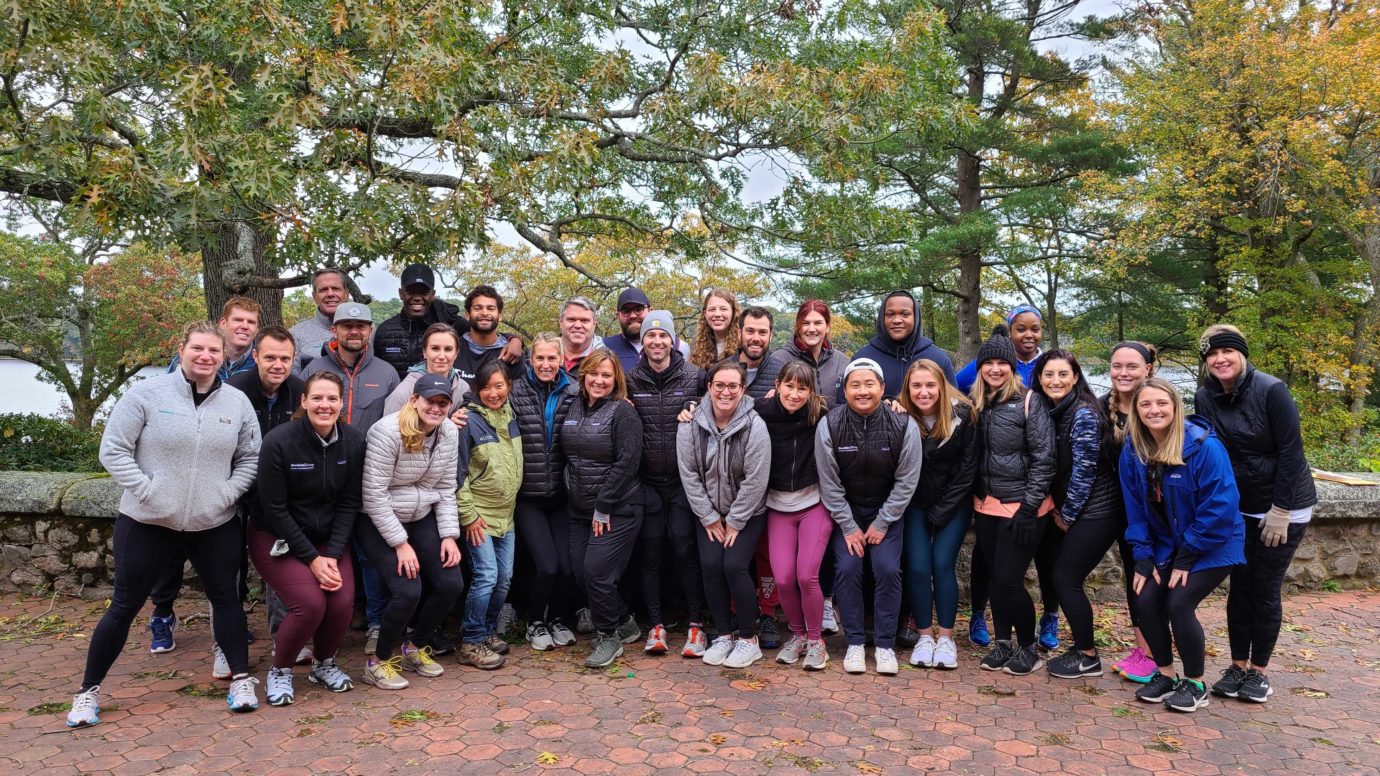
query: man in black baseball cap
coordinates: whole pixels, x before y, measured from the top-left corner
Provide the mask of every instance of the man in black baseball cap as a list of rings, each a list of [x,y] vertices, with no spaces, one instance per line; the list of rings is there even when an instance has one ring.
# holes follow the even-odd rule
[[[406,266],[400,276],[399,298],[403,302],[401,311],[378,326],[374,338],[374,347],[377,357],[391,365],[401,378],[411,366],[420,362],[423,335],[428,327],[435,323],[444,323],[453,327],[461,337],[471,330],[470,323],[460,312],[459,306],[436,298],[436,279],[434,271],[426,264],[414,263]],[[520,363],[523,348],[521,338],[511,337],[500,358],[509,364]]]
[[[618,295],[616,311],[621,333],[603,338],[602,345],[618,357],[626,373],[630,373],[637,364],[641,353],[641,330],[644,319],[651,307],[648,296],[638,287],[628,287]],[[689,353],[688,347],[681,341],[679,348],[683,355],[688,357]]]

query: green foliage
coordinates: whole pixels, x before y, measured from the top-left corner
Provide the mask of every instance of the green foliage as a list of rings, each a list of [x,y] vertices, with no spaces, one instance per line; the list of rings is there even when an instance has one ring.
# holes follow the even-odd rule
[[[0,470],[27,471],[98,472],[104,471],[98,459],[100,433],[92,430],[80,429],[59,420],[30,414],[2,414],[0,418]]]

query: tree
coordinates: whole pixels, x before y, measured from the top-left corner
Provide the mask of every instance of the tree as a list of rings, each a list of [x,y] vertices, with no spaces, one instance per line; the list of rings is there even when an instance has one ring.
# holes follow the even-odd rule
[[[40,367],[40,379],[57,385],[66,395],[77,427],[90,429],[101,406],[118,392],[143,367],[166,364],[185,320],[199,317],[202,306],[195,258],[176,251],[160,251],[139,243],[104,258],[91,242],[84,253],[74,252],[63,243],[47,242],[0,231],[0,355],[21,359]]]

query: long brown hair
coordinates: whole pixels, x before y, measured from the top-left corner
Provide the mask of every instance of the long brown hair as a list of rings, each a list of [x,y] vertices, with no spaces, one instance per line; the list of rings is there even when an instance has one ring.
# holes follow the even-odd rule
[[[817,376],[815,370],[805,362],[792,358],[779,370],[775,383],[778,395],[783,384],[794,384],[807,389],[811,393],[804,406],[807,413],[807,418],[811,426],[816,425],[826,409],[825,399],[820,393],[817,386]]]
[[[697,325],[695,338],[692,345],[690,362],[697,366],[707,369],[720,359],[736,356],[739,348],[739,335],[737,323],[739,318],[740,308],[736,295],[725,289],[716,287],[708,290],[702,303]],[[723,355],[721,357],[717,351],[715,336],[705,318],[705,311],[711,299],[717,297],[729,303],[731,316],[728,330],[725,335]]]
[[[898,401],[914,420],[919,427],[922,438],[936,438],[941,444],[947,442],[960,425],[957,421],[974,422],[975,411],[972,403],[954,386],[949,382],[943,369],[937,362],[929,359],[919,359],[909,365],[902,379],[901,388],[898,394]],[[910,375],[921,370],[926,370],[936,379],[940,387],[935,423],[932,428],[926,428],[920,410],[911,397],[909,387]]]
[[[1163,378],[1151,377],[1143,381],[1132,396],[1132,409],[1127,424],[1127,434],[1138,458],[1144,463],[1174,466],[1183,464],[1182,456],[1185,436],[1185,412],[1182,398],[1174,386]],[[1140,419],[1137,404],[1142,393],[1150,389],[1159,390],[1171,398],[1174,416],[1168,435],[1163,444],[1158,443]]]
[[[1112,428],[1114,439],[1118,445],[1124,444],[1126,437],[1126,428],[1117,421],[1120,410],[1119,394],[1113,381],[1107,400],[1107,416]],[[1155,345],[1140,341],[1127,341],[1113,348],[1109,356],[1109,373],[1111,360],[1119,350],[1129,350],[1138,353],[1142,352],[1132,345],[1138,345],[1150,354],[1147,363],[1147,377],[1154,377],[1158,352]],[[1131,412],[1127,413],[1128,423],[1130,415],[1134,413],[1134,405],[1132,405]],[[1141,353],[1143,360],[1145,354]]]

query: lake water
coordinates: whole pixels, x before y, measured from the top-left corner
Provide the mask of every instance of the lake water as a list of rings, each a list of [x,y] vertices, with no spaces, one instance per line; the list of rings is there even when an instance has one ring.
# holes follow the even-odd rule
[[[32,413],[50,416],[66,415],[67,396],[57,386],[39,381],[38,376],[41,370],[28,362],[12,359],[0,359],[0,405],[0,413]],[[139,376],[157,375],[164,370],[154,367],[140,371]]]

